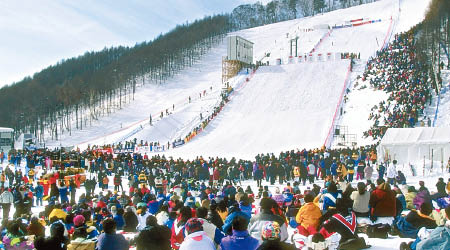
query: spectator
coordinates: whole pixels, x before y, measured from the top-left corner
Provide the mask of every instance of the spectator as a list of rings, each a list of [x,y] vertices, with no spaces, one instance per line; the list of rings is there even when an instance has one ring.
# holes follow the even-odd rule
[[[286,250],[294,250],[295,248],[293,245],[286,243],[282,240],[281,239],[281,229],[279,224],[275,221],[266,221],[263,225],[261,229],[261,236],[262,244],[256,249],[261,250],[279,249]]]
[[[347,208],[342,199],[337,199],[336,204],[336,209],[337,213],[332,216],[329,221],[324,224],[322,230],[321,228],[321,233],[327,235],[328,233],[332,233],[336,232],[340,234],[339,249],[361,249],[368,248],[363,238],[358,238],[356,231],[357,222],[356,220],[356,216],[353,212],[349,213]],[[326,233],[323,231],[326,230]]]
[[[124,218],[124,225],[123,230],[126,232],[136,232],[137,228],[139,222],[137,217],[133,210],[133,207],[127,207],[127,211],[125,212],[123,216]]]
[[[301,207],[296,216],[296,221],[299,225],[297,227],[299,233],[305,236],[312,235],[317,232],[317,227],[319,226],[319,222],[322,215],[320,210],[318,206],[313,202],[314,198],[313,194],[309,191],[304,198],[305,204]]]
[[[262,198],[260,204],[261,208],[261,212],[255,216],[250,219],[249,230],[250,235],[258,240],[262,241],[261,232],[262,226],[266,224],[266,222],[277,222],[279,226],[280,230],[280,237],[281,241],[285,241],[288,236],[287,231],[287,227],[282,217],[274,214],[271,210],[273,206],[271,205],[274,201],[269,198]]]
[[[215,246],[213,242],[207,235],[203,230],[202,222],[196,218],[190,218],[185,224],[186,237],[179,247],[180,250],[202,249],[207,250],[216,250]]]
[[[14,221],[10,221],[7,226],[6,233],[3,237],[2,242],[6,250],[27,249],[33,249],[35,244],[27,242],[26,238],[25,238],[23,233],[20,229],[20,224]]]
[[[447,221],[448,222],[444,225],[446,226],[439,227],[432,231],[430,235],[425,239],[419,242],[416,247],[416,250],[437,249],[450,249],[450,206],[448,206],[445,210]]]
[[[394,217],[396,214],[396,203],[395,194],[391,190],[389,183],[383,182],[381,181],[376,189],[372,192],[370,197],[369,204],[371,208],[371,216],[374,220],[378,217]]]
[[[170,237],[171,233],[169,228],[166,226],[158,225],[155,217],[149,216],[147,218],[146,227],[137,235],[136,239],[137,250],[151,250],[155,249],[166,250],[171,250],[170,243]]]
[[[116,224],[114,220],[109,218],[105,220],[104,220],[102,224],[104,232],[99,236],[97,244],[97,249],[100,250],[108,250],[112,249],[123,250],[128,250],[129,246],[129,245],[128,241],[124,238],[124,236],[120,234],[116,234]]]
[[[414,203],[413,202],[417,194],[416,190],[414,186],[408,186],[408,191],[405,196],[406,204],[406,209],[412,210],[410,209],[415,209]]]
[[[179,211],[179,215],[175,221],[174,221],[171,231],[172,229],[171,238],[171,244],[172,248],[177,249],[179,249],[182,242],[183,242],[185,234],[185,225],[188,220],[192,217],[192,212],[190,208],[185,206],[182,206]]]
[[[50,249],[55,250],[63,250],[67,249],[68,239],[68,238],[64,236],[64,230],[65,232],[64,226],[60,223],[55,223],[51,225],[50,233],[51,231],[51,235],[49,238],[39,237],[35,240],[34,245],[37,250],[46,250]]]
[[[253,250],[257,249],[259,242],[258,240],[250,236],[247,230],[248,226],[248,221],[246,217],[242,216],[238,216],[233,219],[232,226],[232,235],[226,237],[222,239],[220,246],[220,250],[240,250],[244,249]]]
[[[225,234],[213,224],[206,219],[207,213],[208,215],[208,211],[205,207],[200,207],[199,209],[198,207],[196,214],[198,218],[199,221],[202,222],[203,230],[208,236],[211,239],[218,245],[220,244],[223,237],[225,237]]]
[[[359,182],[357,185],[357,191],[353,191],[351,195],[351,199],[353,200],[353,205],[352,209],[353,211],[357,217],[368,217],[369,215],[369,209],[370,193],[366,191],[366,186],[363,182]]]

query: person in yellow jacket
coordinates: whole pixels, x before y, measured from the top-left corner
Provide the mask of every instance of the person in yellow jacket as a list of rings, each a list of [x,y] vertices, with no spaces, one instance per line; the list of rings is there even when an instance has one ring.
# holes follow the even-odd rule
[[[2,173],[0,177],[1,186],[4,187],[4,184],[6,180],[6,177],[4,173]]]
[[[318,206],[314,202],[314,198],[313,194],[309,191],[304,198],[305,204],[301,207],[296,216],[296,221],[299,225],[297,228],[299,233],[305,236],[316,234],[322,214]]]
[[[373,164],[375,164],[377,160],[377,155],[375,150],[373,150],[370,155],[370,159]]]
[[[297,166],[295,166],[293,172],[294,178],[295,176],[295,181],[300,181],[300,168]]]
[[[143,172],[141,172],[138,177],[139,182],[144,183],[145,183],[147,179],[145,173]]]
[[[30,180],[34,180],[35,172],[33,169],[30,169],[28,172],[28,176]]]
[[[446,186],[446,189],[449,194],[450,192],[450,179],[449,177],[448,182]]]
[[[339,176],[345,179],[345,178],[347,175],[347,167],[346,169],[345,164],[341,163],[340,165],[339,163],[339,166],[337,170],[338,174],[338,176]]]
[[[101,189],[105,190],[103,189],[108,189],[108,186],[109,180],[107,176],[108,175],[105,175],[102,180],[103,188]]]
[[[67,215],[67,213],[62,210],[61,205],[62,204],[57,203],[49,215],[49,219],[54,218],[52,217],[57,217],[57,218],[65,220]]]

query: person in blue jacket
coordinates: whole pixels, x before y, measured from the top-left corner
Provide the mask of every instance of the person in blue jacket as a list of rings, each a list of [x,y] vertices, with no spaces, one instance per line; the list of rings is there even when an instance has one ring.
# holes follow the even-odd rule
[[[333,162],[332,162],[330,170],[331,170],[331,174],[333,177],[333,179],[337,180],[337,176],[338,176],[337,172],[338,166],[335,159],[333,159]]]
[[[225,220],[223,227],[222,225],[222,230],[225,234],[230,235],[232,234],[232,223],[234,218],[238,216],[242,216],[246,218],[249,222],[250,221],[250,217],[245,213],[241,211],[239,207],[236,204],[235,206],[231,206],[228,210],[229,210],[229,213]]]
[[[336,200],[339,198],[341,198],[341,194],[338,192],[337,187],[335,183],[331,182],[328,186],[327,188],[327,192],[324,194],[323,195],[323,201],[322,212],[325,213],[331,207],[336,207]]]
[[[36,206],[43,206],[43,195],[44,191],[43,187],[40,182],[38,182],[36,187],[35,190],[36,202]]]
[[[255,250],[259,245],[259,241],[249,235],[248,230],[248,225],[249,221],[245,217],[241,216],[237,216],[233,219],[232,226],[232,235],[223,238],[220,245],[220,249],[225,250],[244,250],[242,249]]]

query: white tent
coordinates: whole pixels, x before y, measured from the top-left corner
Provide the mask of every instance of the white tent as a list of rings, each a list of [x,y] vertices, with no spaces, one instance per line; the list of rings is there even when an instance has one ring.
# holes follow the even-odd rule
[[[378,161],[397,160],[399,164],[408,164],[436,161],[441,162],[445,165],[450,156],[450,127],[419,127],[415,128],[389,128],[380,143],[377,149]]]

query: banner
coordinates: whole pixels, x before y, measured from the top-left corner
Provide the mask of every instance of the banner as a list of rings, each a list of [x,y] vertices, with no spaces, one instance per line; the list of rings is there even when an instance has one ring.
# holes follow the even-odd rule
[[[180,146],[184,145],[185,141],[184,143],[184,140],[178,140],[180,141],[173,142],[173,146],[174,148]]]

